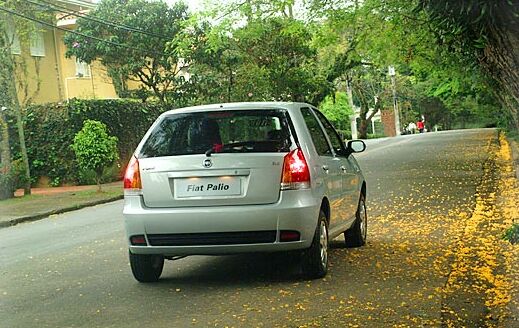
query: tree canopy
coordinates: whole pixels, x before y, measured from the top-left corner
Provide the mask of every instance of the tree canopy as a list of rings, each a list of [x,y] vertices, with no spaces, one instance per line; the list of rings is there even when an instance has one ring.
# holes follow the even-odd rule
[[[70,34],[65,38],[68,48],[67,54],[87,62],[99,60],[106,66],[119,91],[120,96],[152,98],[178,106],[213,102],[277,100],[310,102],[316,105],[326,104],[328,116],[346,115],[343,108],[330,100],[336,92],[351,91],[352,98],[349,102],[360,109],[361,136],[365,138],[370,109],[391,109],[393,105],[393,88],[402,113],[403,125],[424,116],[430,129],[434,124],[444,128],[503,125],[510,123],[517,128],[517,44],[517,3],[501,0],[436,1],[426,0],[356,0],[347,2],[336,0],[295,0],[206,2],[205,11],[195,15],[189,14],[186,5],[180,2],[170,6],[161,1],[135,0],[102,0],[94,11],[78,20],[78,29],[85,37]],[[141,93],[130,92],[126,83],[129,79],[141,81]],[[396,69],[394,81],[388,74],[388,65]]]
[[[182,41],[177,39],[189,18],[186,5],[180,2],[170,7],[165,2],[152,2],[144,0],[102,0],[97,8],[84,17],[79,17],[77,32],[85,35],[67,34],[64,40],[67,47],[67,56],[75,56],[78,60],[89,63],[98,60],[106,67],[120,96],[126,96],[129,89],[127,85],[128,80],[140,82],[143,86],[143,91],[150,91],[159,101],[166,102],[172,99],[180,92],[184,79],[179,73],[183,68],[186,59],[179,57],[177,52],[173,51],[166,52],[166,47],[173,48]],[[103,40],[110,42],[99,42]]]
[[[477,71],[487,77],[486,87],[508,112],[511,123],[519,130],[519,76],[517,72],[519,68],[519,2],[506,0],[470,0],[464,1],[442,0],[419,0],[419,6],[426,14],[432,32],[435,36],[442,56],[455,59],[456,65]]]
[[[449,119],[441,124],[446,128],[465,124],[467,119],[479,120],[480,125],[502,124],[507,121],[517,129],[519,123],[518,116],[519,84],[517,76],[519,24],[516,20],[519,4],[512,1],[469,0],[465,1],[397,0],[358,0],[346,2],[335,0],[296,0],[207,2],[208,11],[195,15],[188,14],[186,5],[180,2],[170,6],[161,1],[135,0],[103,0],[95,10],[78,20],[78,34],[68,34],[65,40],[68,47],[67,54],[89,63],[97,59],[106,66],[121,96],[137,96],[146,99],[150,93],[153,98],[176,105],[221,101],[264,100],[300,100],[319,104],[328,96],[347,87],[352,88],[353,104],[362,108],[391,108],[391,84],[386,72],[389,65],[396,67],[397,96],[413,113],[428,114],[428,104],[440,102]],[[130,92],[126,84],[131,79],[141,83],[141,92]],[[370,117],[365,117],[361,114],[362,121],[369,121]]]

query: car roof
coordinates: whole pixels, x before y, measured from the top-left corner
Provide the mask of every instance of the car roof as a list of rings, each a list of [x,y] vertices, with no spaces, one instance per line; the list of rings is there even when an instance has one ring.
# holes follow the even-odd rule
[[[165,116],[173,114],[189,113],[196,112],[206,111],[229,110],[235,110],[239,109],[248,110],[259,110],[278,109],[280,108],[289,110],[295,108],[304,107],[308,107],[313,106],[307,103],[293,102],[236,102],[234,103],[224,103],[204,105],[195,106],[176,109],[170,110],[162,114],[161,116]]]

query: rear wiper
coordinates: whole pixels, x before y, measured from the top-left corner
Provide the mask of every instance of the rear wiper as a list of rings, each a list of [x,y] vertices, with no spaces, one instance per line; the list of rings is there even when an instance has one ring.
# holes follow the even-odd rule
[[[211,148],[206,151],[205,154],[207,157],[211,157],[211,154],[214,152],[218,152],[222,150],[223,146],[222,144],[214,144]]]

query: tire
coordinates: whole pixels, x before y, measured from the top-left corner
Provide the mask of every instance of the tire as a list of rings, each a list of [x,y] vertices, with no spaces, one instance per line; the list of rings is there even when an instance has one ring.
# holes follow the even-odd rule
[[[359,247],[365,245],[367,236],[367,215],[365,201],[365,195],[361,194],[360,196],[358,205],[356,213],[356,219],[353,225],[349,229],[344,232],[345,242],[347,247]]]
[[[152,255],[132,254],[130,251],[129,254],[130,264],[133,275],[137,281],[145,283],[152,282],[157,282],[162,272],[164,263],[164,257],[160,255]]]
[[[326,275],[328,268],[328,226],[326,217],[323,211],[320,211],[316,229],[314,235],[311,246],[303,252],[302,267],[303,275],[310,279],[316,279],[324,277]]]

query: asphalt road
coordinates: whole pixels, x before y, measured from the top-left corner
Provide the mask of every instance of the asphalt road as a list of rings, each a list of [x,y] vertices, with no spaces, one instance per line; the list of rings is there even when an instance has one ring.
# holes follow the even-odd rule
[[[367,178],[368,188],[369,242],[364,248],[346,249],[340,240],[334,241],[330,257],[331,265],[328,276],[321,280],[307,281],[300,278],[298,262],[288,256],[242,255],[220,257],[198,256],[166,263],[160,282],[155,284],[139,284],[132,277],[128,263],[120,201],[51,217],[40,221],[0,229],[0,327],[300,327],[339,327],[442,326],[452,309],[471,322],[481,322],[484,310],[476,294],[462,307],[451,303],[441,291],[447,284],[461,231],[459,224],[474,209],[476,189],[482,180],[484,163],[488,158],[488,145],[496,140],[496,130],[467,130],[408,136],[369,141],[367,151],[357,156]]]

